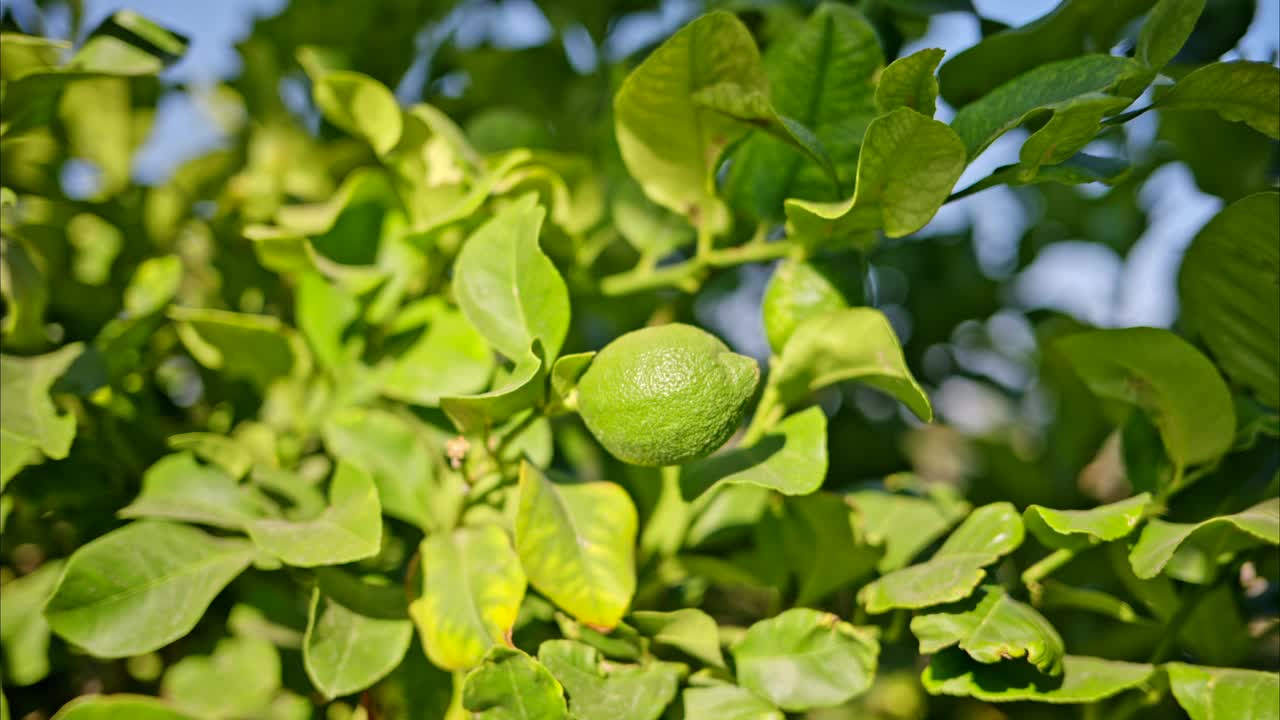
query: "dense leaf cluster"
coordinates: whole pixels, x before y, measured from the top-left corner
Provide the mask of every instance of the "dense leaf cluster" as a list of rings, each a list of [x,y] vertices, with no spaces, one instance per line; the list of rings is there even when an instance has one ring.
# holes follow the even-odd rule
[[[421,104],[402,105],[387,84],[386,54],[406,44],[395,28],[380,46],[356,30],[402,4],[356,13],[340,42],[298,30],[326,27],[324,3],[299,2],[244,43],[245,78],[208,96],[225,110],[238,144],[186,163],[164,184],[132,183],[130,159],[152,116],[162,70],[184,52],[184,39],[127,11],[114,16],[77,48],[34,35],[3,35],[3,411],[0,423],[4,712],[58,712],[58,718],[447,718],[596,720],[971,717],[990,702],[1019,717],[1074,717],[1050,706],[1090,704],[1089,717],[1280,718],[1280,676],[1275,672],[1280,570],[1280,196],[1263,181],[1218,175],[1191,150],[1184,155],[1200,183],[1230,200],[1192,241],[1178,276],[1179,328],[1090,329],[1062,316],[1039,316],[1021,393],[1054,405],[1039,428],[1009,426],[966,435],[934,421],[940,376],[920,382],[924,344],[907,342],[882,299],[891,270],[920,284],[915,333],[932,344],[1000,307],[965,248],[913,236],[948,202],[997,186],[1039,186],[1061,232],[1102,206],[1114,227],[1085,232],[1131,245],[1134,183],[1164,160],[1097,154],[1123,123],[1157,112],[1170,138],[1213,126],[1269,153],[1280,136],[1280,70],[1270,64],[1216,60],[1205,0],[1067,2],[1025,28],[997,29],[953,59],[932,48],[888,60],[931,12],[968,3],[887,1],[707,13],[610,78],[553,88],[569,107],[483,108]],[[747,424],[721,452],[676,466],[644,469],[609,457],[578,417],[580,382],[601,347],[631,328],[700,319],[694,299],[720,293],[736,267],[779,261],[762,309],[771,355]],[[1017,161],[962,189],[962,172],[1003,134],[1026,127]],[[318,133],[282,107],[273,83],[287,65],[309,87]],[[554,23],[600,36],[609,20],[589,3],[564,2],[548,11]],[[476,52],[440,57],[483,79],[535,71]],[[57,180],[69,159],[92,165],[93,186],[78,196]],[[1012,352],[990,339],[980,351],[1000,363]],[[937,119],[939,96],[959,109],[949,123]],[[584,118],[577,92],[604,102]]]

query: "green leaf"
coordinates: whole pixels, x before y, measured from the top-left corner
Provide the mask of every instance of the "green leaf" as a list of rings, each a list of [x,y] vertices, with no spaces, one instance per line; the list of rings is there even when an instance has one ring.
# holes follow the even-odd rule
[[[589,366],[596,353],[592,352],[585,352],[568,355],[558,358],[552,367],[550,375],[551,387],[557,399],[563,402],[574,396],[578,382]],[[576,399],[571,402],[576,403]]]
[[[625,178],[614,193],[610,206],[614,227],[636,251],[647,257],[661,258],[676,250],[695,243],[696,234],[685,216],[674,213],[650,200],[634,180]]]
[[[433,663],[446,670],[465,670],[480,663],[490,648],[508,643],[526,588],[526,578],[506,532],[495,525],[479,525],[431,535],[422,543],[423,595],[410,605],[410,613],[419,630],[426,653]]]
[[[1143,687],[1152,681],[1157,669],[1152,665],[1117,661],[1091,657],[1067,655],[1063,660],[1062,676],[1047,676],[1029,664],[1019,661],[991,664],[977,663],[960,649],[950,649],[933,656],[921,679],[927,692],[936,695],[967,696],[990,702],[1030,701],[1057,704],[1088,703],[1098,702],[1132,688]]]
[[[0,294],[6,303],[6,315],[0,322],[0,330],[3,334],[7,347],[17,349],[39,349],[45,346],[44,315],[49,299],[49,292],[46,279],[34,260],[35,253],[20,239],[7,237],[0,238]]]
[[[826,418],[821,408],[815,406],[785,418],[753,445],[720,453],[684,466],[681,471],[682,491],[687,500],[699,496],[718,483],[755,485],[776,490],[785,495],[803,495],[816,491],[822,484],[827,474],[827,445]]]
[[[391,398],[418,405],[437,406],[442,396],[466,395],[482,390],[491,377],[495,366],[494,354],[482,335],[475,330],[462,313],[439,298],[431,297],[415,307],[426,320],[426,329],[408,350],[391,361],[382,377],[381,392]],[[415,311],[411,305],[402,314],[402,318]],[[414,329],[418,324],[412,324],[404,330]]]
[[[674,611],[634,611],[631,616],[631,623],[641,634],[651,637],[654,643],[677,648],[690,656],[715,667],[724,668],[725,664],[720,647],[718,626],[713,618],[697,608],[682,608]]]
[[[950,124],[963,142],[970,160],[976,157],[998,137],[1041,112],[1056,111],[1065,103],[1090,94],[1112,94],[1117,85],[1142,71],[1142,66],[1131,59],[1106,55],[1087,55],[1038,67],[1006,83],[980,99],[962,108]]]
[[[368,142],[379,155],[387,154],[398,143],[402,130],[401,111],[395,97],[388,88],[372,78],[357,72],[342,70],[316,73],[310,67],[308,71],[312,78],[312,93],[317,106],[327,119],[336,126]]]
[[[477,395],[449,397],[441,397],[440,402],[441,407],[459,429],[466,433],[475,432],[527,410],[540,406],[544,402],[547,386],[547,366],[540,341],[535,340],[530,350],[520,360],[500,386],[488,392]]]
[[[175,255],[149,258],[138,265],[123,293],[124,310],[130,315],[137,317],[150,315],[158,312],[175,298],[180,288],[184,270],[181,258]]]
[[[1209,64],[1185,76],[1170,89],[1157,98],[1153,107],[1163,110],[1213,110],[1228,121],[1244,123],[1275,140],[1280,138],[1280,69],[1268,63],[1236,61]]]
[[[879,645],[872,630],[854,627],[831,614],[797,607],[752,625],[740,641],[731,649],[736,661],[737,677],[742,686],[789,712],[795,712],[841,704],[867,691],[874,680],[879,650]]]
[[[1176,56],[1191,35],[1205,7],[1205,0],[1160,0],[1149,13],[1140,30],[1134,55],[1135,59],[1156,70],[1161,69]]]
[[[1227,206],[1198,233],[1185,254],[1179,276],[1179,290],[1182,319],[1204,341],[1226,375],[1254,391],[1265,404],[1280,408],[1280,309],[1280,296],[1271,291],[1280,283],[1280,194],[1273,192],[1252,194]]]
[[[495,646],[486,656],[483,663],[467,674],[462,694],[462,706],[472,713],[475,720],[567,720],[569,716],[561,686],[541,664],[519,650]]]
[[[827,174],[834,187],[839,187],[839,180],[835,166],[813,131],[799,122],[781,115],[773,106],[765,92],[745,89],[735,83],[724,82],[706,87],[694,93],[694,101],[704,107],[708,108],[765,132],[804,154]]]
[[[339,461],[329,489],[329,505],[319,516],[309,520],[297,521],[268,519],[256,521],[248,526],[249,535],[258,547],[290,565],[305,567],[342,564],[374,556],[380,550],[382,531],[381,511],[376,487],[368,473],[357,465],[344,461]]]
[[[615,130],[622,158],[631,176],[637,180],[650,198],[666,208],[688,216],[692,224],[716,235],[728,227],[729,213],[715,193],[714,175],[724,149],[746,132],[739,123],[695,102],[694,93],[720,82],[735,83],[748,91],[767,92],[767,81],[753,37],[739,19],[727,12],[715,11],[698,18],[666,40],[629,74],[614,99]]]
[[[217,594],[249,565],[255,552],[251,544],[239,539],[218,539],[192,527],[160,521],[143,520],[128,525],[83,545],[68,559],[66,569],[43,612],[54,632],[98,657],[117,658],[151,652],[189,633]]]
[[[412,523],[425,530],[432,526],[431,508],[435,465],[428,449],[409,422],[394,413],[374,408],[348,408],[333,414],[323,428],[324,443],[331,455],[367,468],[375,484],[382,513]]]
[[[805,21],[780,34],[770,45],[763,60],[769,79],[769,97],[778,115],[811,130],[814,142],[830,160],[838,182],[832,183],[832,169],[793,150],[794,139],[755,132],[734,153],[725,186],[729,196],[761,218],[781,218],[785,198],[831,201],[841,196],[841,187],[851,188],[859,150],[868,125],[875,117],[873,76],[885,61],[874,27],[853,8],[831,3],[821,3]]]
[[[169,63],[177,59],[186,52],[187,38],[160,26],[130,10],[122,10],[113,14],[92,30],[90,37],[70,60],[68,67],[93,72],[127,75],[146,75],[158,73]]]
[[[932,420],[932,409],[927,396],[908,370],[897,336],[881,311],[868,308],[846,308],[813,316],[801,322],[788,340],[774,369],[769,382],[776,387],[780,398],[785,405],[793,406],[818,389],[837,382],[853,379],[890,394],[908,406],[916,416],[926,421]]]
[[[953,194],[952,201],[999,185],[1019,186],[1031,184],[1052,183],[1072,185],[1098,182],[1108,185],[1115,185],[1128,177],[1132,168],[1122,159],[1095,156],[1079,151],[1059,164],[1039,166],[1030,176],[1022,164],[1000,165],[992,174]]]
[[[3,648],[5,687],[22,687],[34,684],[48,676],[50,670],[49,649],[51,628],[41,612],[61,574],[63,565],[60,560],[46,562],[28,574],[8,581],[0,586],[0,604],[5,609],[0,616],[0,644]]]
[[[936,101],[939,89],[938,82],[934,74],[945,53],[943,49],[929,48],[896,59],[885,68],[880,75],[875,94],[875,104],[881,115],[902,107],[910,108],[927,117],[932,117],[936,110]]]
[[[748,690],[734,685],[717,685],[706,687],[688,687],[683,691],[684,717],[689,718],[716,718],[720,720],[784,720],[784,714],[767,701]]]
[[[1061,675],[1064,648],[1062,639],[1052,625],[1036,609],[1012,599],[1000,586],[987,586],[982,589],[982,598],[962,611],[950,613],[946,612],[917,616],[911,620],[910,630],[919,640],[921,654],[934,654],[945,648],[955,645],[979,662],[991,664],[1021,657],[1046,675]]]
[[[293,375],[304,376],[309,368],[309,357],[306,353],[305,346],[292,330],[273,316],[236,313],[214,309],[173,306],[169,308],[168,315],[176,324],[179,336],[193,357],[204,366],[230,377],[249,380],[263,390],[275,380]]]
[[[344,330],[359,316],[359,304],[355,297],[315,272],[304,272],[298,278],[295,293],[295,311],[297,327],[306,339],[320,364],[332,371],[341,369],[352,361],[352,355],[343,339]]]
[[[1191,582],[1211,582],[1215,575],[1217,566],[1240,550],[1264,544],[1280,545],[1280,498],[1271,498],[1239,513],[1211,518],[1200,523],[1172,523],[1154,518],[1145,526],[1130,554],[1130,561],[1136,576],[1143,579],[1155,577],[1176,559],[1168,572],[1175,577]]]
[[[141,493],[127,506],[118,512],[124,518],[158,518],[192,522],[232,530],[241,530],[264,515],[271,506],[266,498],[249,487],[241,486],[237,480],[218,467],[198,463],[192,454],[184,452],[163,457],[143,473]]]
[[[17,33],[4,33],[0,53],[0,63],[3,67],[0,74],[3,80],[11,82],[31,73],[48,71],[56,68],[60,63],[62,54],[72,46],[65,41]]]
[[[899,608],[915,609],[957,601],[968,597],[979,585],[986,573],[984,568],[1017,548],[1024,538],[1024,530],[1020,515],[1010,503],[1000,502],[976,508],[948,538],[930,560],[892,572],[865,586],[858,592],[858,599],[869,613],[876,614]]]
[[[48,354],[30,357],[0,356],[0,393],[8,399],[0,406],[0,434],[6,443],[6,454],[10,452],[9,442],[13,448],[29,448],[53,459],[61,459],[67,456],[76,433],[76,419],[70,414],[60,414],[50,397],[51,387],[83,352],[83,344],[72,343]],[[6,480],[11,474],[6,471]]]
[[[831,593],[873,573],[882,555],[882,549],[866,542],[856,530],[853,512],[843,497],[829,493],[817,493],[790,499],[784,504],[782,531],[786,559],[797,580],[795,604],[799,606],[812,606]]]
[[[925,226],[946,200],[965,168],[965,149],[960,139],[950,127],[904,106],[876,119],[868,126],[860,151],[854,196],[839,202],[786,201],[786,212],[789,234],[808,240],[820,241],[844,238],[880,228],[890,237],[901,237],[916,232]]]
[[[626,612],[635,591],[634,547],[637,528],[636,510],[629,496],[621,487],[605,481],[574,484],[553,482],[534,466],[524,461],[520,469],[518,502],[515,521],[515,547],[530,583],[544,595],[581,622],[603,630],[614,627]]]
[[[1199,666],[1175,662],[1165,665],[1172,691],[1179,704],[1193,720],[1211,720],[1230,717],[1249,718],[1253,720],[1274,720],[1280,717],[1280,707],[1274,700],[1280,693],[1280,674],[1253,670]]]
[[[268,641],[261,638],[234,637],[220,640],[210,655],[186,655],[167,669],[161,683],[161,693],[180,710],[195,716],[219,718],[252,716],[265,709],[281,684],[281,664],[276,648]]]
[[[1210,361],[1188,343],[1167,330],[1148,328],[1126,328],[1077,333],[1058,340],[1056,345],[1091,391],[1097,396],[1138,406],[1149,415],[1159,431],[1169,457],[1180,466],[1214,460],[1230,449],[1236,424],[1233,405],[1225,383]]]
[[[657,720],[675,696],[682,672],[680,665],[655,661],[639,666],[605,662],[596,649],[584,644],[568,640],[547,640],[538,649],[538,660],[560,683],[569,697],[569,709],[576,718],[611,718],[615,720]]]
[[[167,439],[167,443],[172,450],[188,451],[208,463],[215,465],[236,480],[243,478],[253,467],[254,459],[248,449],[234,438],[214,433],[200,432],[174,434]]]
[[[192,720],[191,716],[179,712],[166,703],[156,698],[127,694],[87,695],[72,700],[62,707],[54,716],[54,720]]]
[[[886,573],[903,567],[968,513],[969,505],[961,501],[942,502],[937,498],[922,498],[870,490],[851,493],[847,497],[857,513],[866,541],[884,547],[884,553],[877,566],[879,572]]]
[[[1102,118],[1129,105],[1132,100],[1101,93],[1089,93],[1054,105],[1052,118],[1025,141],[1020,151],[1019,178],[1028,181],[1039,175],[1041,167],[1060,164],[1076,156],[1077,152],[1093,141],[1100,131]]]
[[[401,662],[412,640],[413,624],[407,619],[372,617],[347,607],[324,593],[317,586],[312,594],[303,646],[303,661],[307,675],[315,686],[329,699],[354,693],[369,687],[395,669]],[[402,599],[400,586],[367,586],[367,593],[390,592]]]
[[[539,249],[538,238],[545,212],[534,194],[528,194],[504,208],[467,239],[455,263],[453,288],[459,305],[469,321],[499,352],[514,360],[522,359],[535,339],[541,341],[549,359],[557,357],[568,329],[570,315],[569,298],[565,283],[549,258]]]
[[[953,107],[960,107],[973,102],[1015,78],[1046,64],[1113,47],[1126,35],[1130,21],[1151,7],[1155,0],[1116,0],[1112,2],[1093,0],[1068,0],[1059,4],[1048,14],[1026,25],[987,35],[976,45],[958,54],[942,67],[939,74],[942,94]]]
[[[1134,497],[1088,510],[1056,510],[1037,505],[1029,506],[1024,512],[1023,519],[1027,529],[1044,545],[1051,548],[1080,549],[1097,543],[1114,541],[1128,536],[1143,518],[1152,498],[1147,492]]]

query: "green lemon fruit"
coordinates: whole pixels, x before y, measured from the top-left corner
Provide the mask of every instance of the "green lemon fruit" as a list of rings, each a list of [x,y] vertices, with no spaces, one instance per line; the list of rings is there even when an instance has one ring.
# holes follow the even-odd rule
[[[788,259],[778,265],[766,289],[762,303],[763,322],[767,339],[774,353],[780,353],[784,344],[801,320],[822,312],[863,304],[862,261],[836,263],[816,261],[800,261]]]
[[[721,340],[698,328],[681,323],[635,330],[616,339],[598,353],[578,384],[579,413],[592,433],[611,454],[628,463],[647,466],[677,465],[708,455],[728,441],[744,417],[759,380],[760,370],[755,360],[732,352]]]

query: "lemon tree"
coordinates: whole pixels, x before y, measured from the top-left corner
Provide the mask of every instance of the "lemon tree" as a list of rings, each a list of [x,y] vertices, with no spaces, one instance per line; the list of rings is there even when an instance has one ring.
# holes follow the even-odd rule
[[[289,0],[238,19],[253,3],[167,3],[162,17],[193,36],[100,3],[0,3],[0,718],[72,720],[571,720],[1280,719],[1280,474],[1277,137],[1280,81],[1264,4],[1240,0],[1064,0],[1034,19],[1020,3],[909,0],[670,3],[619,1],[458,2]]]

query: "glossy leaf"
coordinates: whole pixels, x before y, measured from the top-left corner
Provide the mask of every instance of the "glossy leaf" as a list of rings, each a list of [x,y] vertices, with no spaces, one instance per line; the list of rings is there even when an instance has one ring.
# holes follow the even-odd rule
[[[254,553],[252,545],[244,540],[215,538],[193,527],[142,519],[85,544],[68,559],[65,570],[44,611],[51,628],[63,638],[100,657],[126,657],[153,651],[189,633],[217,594],[249,565]]]
[[[871,308],[849,308],[816,315],[801,322],[788,340],[774,369],[769,382],[777,387],[780,398],[788,405],[794,405],[817,389],[838,382],[853,379],[890,394],[908,406],[916,416],[927,421],[932,418],[932,410],[927,396],[908,370],[896,335],[883,314]]]
[[[788,500],[783,507],[782,535],[787,563],[797,580],[795,604],[799,606],[812,606],[833,592],[865,578],[873,573],[882,555],[882,549],[867,542],[858,531],[853,514],[845,499],[835,494],[821,492]]]
[[[969,509],[968,504],[961,501],[947,503],[932,499],[885,493],[876,491],[860,491],[847,496],[857,514],[867,542],[884,546],[884,554],[876,565],[879,572],[886,573],[901,568],[958,522]]]
[[[220,640],[210,655],[187,655],[166,669],[161,685],[161,693],[179,709],[198,717],[239,717],[255,714],[266,708],[281,682],[281,666],[276,648],[267,640],[259,638],[234,637]]]
[[[1205,0],[1159,0],[1149,13],[1139,33],[1134,57],[1153,69],[1161,69],[1178,54],[1193,31],[1206,5]]]
[[[299,521],[269,519],[256,521],[248,526],[248,531],[256,546],[290,565],[308,567],[343,564],[375,555],[381,547],[382,521],[377,489],[368,472],[349,462],[339,462],[329,489],[329,505],[319,516],[312,519]]]
[[[714,685],[706,687],[687,687],[682,694],[685,718],[718,718],[724,720],[784,720],[783,713],[766,700],[746,689],[733,685]]]
[[[375,483],[382,513],[412,523],[423,529],[429,529],[433,521],[429,508],[432,502],[434,463],[425,444],[405,419],[384,410],[351,408],[334,414],[322,429],[325,445],[333,455],[366,468]]]
[[[1280,139],[1280,110],[1276,109],[1280,101],[1280,69],[1268,63],[1236,61],[1213,63],[1202,67],[1184,77],[1169,90],[1157,98],[1154,107],[1164,110],[1213,110],[1228,121],[1242,122],[1273,139]]]
[[[942,94],[953,107],[960,107],[973,102],[1020,76],[1034,69],[1083,54],[1114,47],[1128,29],[1129,22],[1152,6],[1156,0],[1118,0],[1101,4],[1094,0],[1069,0],[1056,5],[1049,13],[1025,25],[986,35],[981,42],[950,59],[939,72]]]
[[[1160,573],[1182,551],[1183,555],[1169,571],[1174,576],[1194,582],[1208,582],[1215,574],[1217,565],[1242,549],[1265,544],[1280,545],[1280,498],[1271,498],[1239,513],[1211,518],[1200,523],[1172,523],[1155,518],[1145,526],[1130,554],[1130,560],[1135,574],[1140,578],[1151,578]]]
[[[615,129],[622,158],[631,176],[636,179],[649,197],[662,206],[689,217],[692,224],[713,233],[724,231],[729,218],[724,204],[715,195],[714,174],[724,149],[746,131],[738,122],[696,103],[693,94],[717,83],[735,83],[747,91],[767,92],[767,80],[752,35],[733,14],[721,11],[702,16],[670,37],[629,74],[614,99]]]
[[[559,682],[568,696],[570,712],[575,716],[585,718],[596,717],[620,720],[657,720],[675,696],[681,675],[680,665],[655,661],[639,666],[622,665],[604,661],[596,649],[584,644],[568,640],[547,640],[538,649],[538,660]]]
[[[1080,333],[1063,338],[1055,343],[1091,391],[1097,396],[1138,406],[1151,417],[1159,431],[1169,457],[1181,466],[1213,460],[1230,448],[1235,426],[1235,415],[1227,387],[1213,364],[1188,343],[1166,330],[1147,328],[1129,328]]]
[[[1137,527],[1151,501],[1151,496],[1146,492],[1132,498],[1086,510],[1055,510],[1036,505],[1028,506],[1023,516],[1026,527],[1046,547],[1078,549],[1094,544],[1117,540],[1127,536]]]
[[[1063,658],[1063,673],[1057,677],[1045,675],[1025,662],[986,664],[976,662],[961,650],[953,649],[934,655],[921,677],[925,690],[936,695],[968,696],[990,702],[1033,701],[1056,704],[1089,703],[1100,701],[1130,689],[1143,687],[1152,682],[1157,669],[1151,665],[1069,655]]]
[[[715,667],[726,667],[721,651],[717,624],[711,616],[696,608],[683,608],[667,612],[657,611],[635,611],[630,617],[630,622],[641,634],[651,637],[654,643],[677,648],[690,656]]]
[[[231,530],[240,530],[265,514],[270,506],[266,498],[241,485],[232,477],[217,467],[198,463],[190,453],[180,453],[163,457],[143,474],[141,493],[119,513],[121,517],[132,518],[150,517],[193,522]]]
[[[935,654],[945,648],[955,645],[979,662],[991,664],[1010,659],[1023,658],[1042,672],[1051,675],[1061,675],[1064,650],[1062,638],[1050,623],[1035,609],[1013,599],[1000,586],[988,586],[982,589],[980,599],[971,607],[958,612],[944,612],[917,616],[911,620],[911,632],[918,638],[921,654]]]
[[[1238,717],[1259,720],[1273,720],[1280,717],[1280,707],[1274,700],[1280,693],[1280,674],[1253,670],[1209,667],[1182,663],[1170,663],[1165,666],[1173,695],[1192,720],[1211,720],[1215,718]]]
[[[1070,159],[1092,142],[1102,129],[1101,122],[1103,117],[1123,109],[1131,102],[1129,98],[1112,96],[1104,93],[1090,93],[1056,104],[1051,118],[1024,142],[1020,151],[1020,179],[1027,180],[1036,177],[1043,166],[1057,165]]]
[[[0,356],[0,392],[8,399],[0,407],[0,430],[7,445],[12,442],[14,447],[28,447],[54,459],[61,459],[67,456],[76,433],[76,421],[72,415],[59,412],[50,397],[50,389],[83,351],[83,345],[72,343],[52,353],[31,357]]]
[[[1032,184],[1051,183],[1071,185],[1097,182],[1114,186],[1129,176],[1131,169],[1130,165],[1122,159],[1094,156],[1080,151],[1056,165],[1040,165],[1032,174],[1021,164],[1011,164],[998,167],[990,175],[955,193],[951,199],[967,196],[995,186],[1006,184],[1012,186]]]
[[[925,226],[947,199],[965,167],[965,149],[956,133],[948,126],[904,106],[876,119],[868,127],[860,150],[854,196],[843,201],[825,203],[789,199],[786,206],[789,233],[807,240],[821,241],[845,238],[858,233],[882,228],[888,237],[900,237],[916,232]]]
[[[681,486],[686,498],[696,497],[718,483],[755,485],[776,490],[785,495],[805,495],[820,487],[827,474],[827,451],[826,418],[820,407],[813,407],[785,418],[753,445],[717,454],[684,466],[681,471]]]
[[[412,603],[410,612],[418,628],[428,656],[435,665],[447,670],[463,670],[476,666],[491,647],[507,644],[526,590],[525,576],[506,532],[493,524],[454,529],[451,533],[431,534],[421,545],[423,576],[422,597]]]
[[[556,397],[563,402],[573,397],[578,381],[588,368],[596,352],[583,352],[564,356],[557,359],[552,367],[550,375],[550,383]]]
[[[484,662],[467,675],[462,694],[462,705],[477,720],[567,720],[569,716],[561,686],[541,664],[521,651],[502,647],[494,647],[486,656]]]
[[[816,159],[804,148],[797,152],[788,131],[751,134],[734,152],[725,188],[736,204],[750,208],[756,216],[781,219],[784,199],[795,198],[826,201],[839,199],[842,190],[851,189],[859,149],[868,124],[875,118],[873,77],[885,60],[873,26],[853,8],[824,2],[802,23],[781,34],[770,45],[763,59],[770,86],[768,97],[779,116],[808,129],[827,160]]]
[[[537,196],[529,194],[507,206],[466,240],[454,266],[454,289],[459,305],[469,321],[497,350],[513,360],[523,359],[534,340],[540,340],[550,360],[558,355],[568,328],[570,312],[567,288],[555,266],[539,247],[538,238],[545,212],[537,203]]]
[[[607,482],[571,484],[553,481],[526,461],[521,465],[515,526],[515,547],[531,585],[581,622],[605,630],[614,627],[626,612],[635,591],[634,545],[637,528],[636,511],[630,498],[621,487]]]
[[[28,574],[7,581],[0,588],[0,604],[5,609],[0,616],[0,640],[3,650],[5,683],[6,687],[23,687],[42,681],[50,673],[50,626],[41,612],[62,572],[63,562],[54,560],[46,562]]]
[[[534,345],[519,361],[499,387],[479,395],[444,397],[440,399],[441,407],[459,429],[465,432],[475,432],[542,404],[547,388],[547,366],[539,341],[534,341]]]
[[[984,568],[1019,547],[1024,537],[1024,529],[1020,516],[1010,503],[1000,502],[983,506],[973,511],[928,561],[891,572],[861,588],[857,598],[869,613],[878,614],[897,608],[921,608],[957,601],[968,597],[979,585],[986,573]]]
[[[732,647],[739,684],[787,711],[793,712],[841,704],[867,691],[874,680],[880,646],[873,631],[849,625],[831,614],[798,607],[752,625],[740,641]]]
[[[1227,206],[1198,233],[1185,254],[1179,276],[1179,294],[1183,320],[1203,341],[1228,377],[1254,391],[1267,405],[1280,407],[1280,310],[1280,298],[1272,290],[1280,280],[1280,193],[1265,192],[1248,196]]]
[[[934,74],[945,53],[942,49],[928,48],[894,60],[881,72],[875,94],[875,104],[880,113],[887,113],[901,107],[910,108],[927,117],[934,117],[939,86]]]
[[[386,396],[417,405],[436,406],[442,396],[466,395],[482,390],[492,375],[496,363],[493,353],[483,336],[475,330],[462,312],[435,298],[431,298],[416,307],[426,321],[426,328],[418,339],[403,353],[389,362],[386,371],[381,377],[381,391]],[[405,322],[404,331],[420,327],[418,323],[403,320],[411,312],[407,308],[398,322]]]
[[[1111,94],[1116,85],[1142,71],[1142,66],[1130,59],[1105,55],[1088,55],[1041,66],[1017,77],[959,111],[950,124],[963,142],[970,160],[976,157],[998,137],[1041,111],[1055,111],[1063,104],[1093,93]]]
[[[315,686],[328,698],[351,694],[371,686],[398,666],[409,647],[413,631],[412,623],[406,618],[372,617],[345,606],[340,602],[325,595],[318,586],[313,592],[303,644],[303,661],[307,675]],[[367,586],[366,593],[392,592],[403,603],[401,588],[394,585],[384,586]]]

